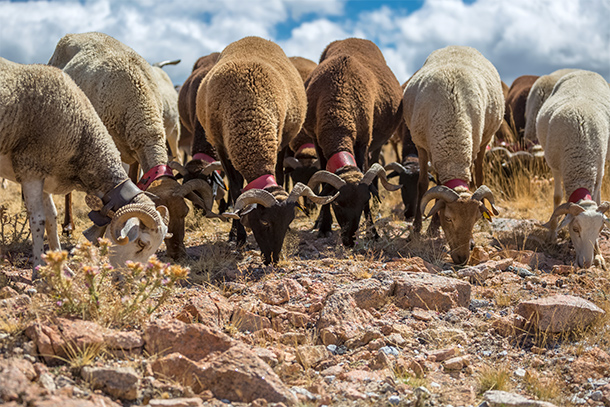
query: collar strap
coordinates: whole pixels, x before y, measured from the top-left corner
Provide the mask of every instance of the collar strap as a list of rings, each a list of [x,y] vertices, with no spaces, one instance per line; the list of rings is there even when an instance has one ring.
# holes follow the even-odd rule
[[[301,152],[303,150],[309,148],[314,148],[315,150],[315,145],[312,143],[307,143],[302,145],[296,150],[295,156]]]
[[[209,163],[216,161],[215,159],[208,155],[204,153],[197,153],[193,155],[192,159],[195,160],[197,159],[205,161]]]
[[[274,174],[266,174],[259,177],[249,183],[248,183],[246,187],[242,189],[242,193],[251,189],[264,189],[268,187],[274,186],[278,186]]]
[[[576,190],[569,196],[568,202],[576,203],[583,199],[586,200],[592,200],[592,198],[589,190],[585,188],[580,188]]]
[[[469,189],[468,183],[461,179],[452,179],[442,184],[445,186],[449,188],[454,189],[461,186],[467,188],[465,189]]]
[[[127,179],[112,189],[102,197],[102,201],[103,207],[98,211],[93,211],[89,212],[88,217],[98,226],[104,226],[110,223],[111,219],[109,215],[110,210],[116,212],[119,208],[131,202],[135,197],[144,192],[134,184],[131,180]]]
[[[341,151],[331,156],[327,163],[326,168],[327,171],[334,173],[339,169],[345,166],[357,166],[354,157],[351,153],[345,151]]]
[[[143,191],[144,191],[157,179],[163,176],[169,176],[173,178],[173,173],[170,167],[166,165],[162,164],[153,167],[148,171],[144,174],[137,184],[138,187]]]

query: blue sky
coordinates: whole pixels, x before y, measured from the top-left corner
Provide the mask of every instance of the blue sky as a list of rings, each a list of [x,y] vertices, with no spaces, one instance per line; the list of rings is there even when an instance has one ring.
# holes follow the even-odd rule
[[[317,61],[325,46],[332,41],[353,36],[372,40],[380,47],[388,63],[401,83],[408,79],[434,50],[452,44],[473,46],[483,53],[497,68],[503,80],[509,84],[518,76],[526,74],[540,75],[568,67],[593,70],[610,79],[610,0],[393,0],[372,1],[362,0],[164,0],[86,0],[12,1],[0,0],[0,56],[19,63],[46,63],[60,38],[66,33],[96,31],[104,32],[127,44],[151,62],[169,59],[183,59],[181,64],[164,68],[177,85],[189,75],[193,64],[198,57],[223,49],[226,45],[247,35],[257,35],[277,42],[289,56],[301,56]]]

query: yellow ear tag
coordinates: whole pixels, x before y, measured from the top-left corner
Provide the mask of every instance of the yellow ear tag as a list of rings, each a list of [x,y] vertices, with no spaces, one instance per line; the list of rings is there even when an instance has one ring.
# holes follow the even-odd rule
[[[483,217],[487,220],[491,222],[491,217],[487,212],[483,212]]]

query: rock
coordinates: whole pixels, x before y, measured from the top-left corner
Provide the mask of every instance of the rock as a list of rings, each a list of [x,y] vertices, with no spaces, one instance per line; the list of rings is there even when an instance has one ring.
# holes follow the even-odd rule
[[[287,345],[293,345],[291,346],[301,345],[305,344],[307,341],[307,337],[305,334],[296,332],[288,332],[286,333],[281,335],[280,338],[280,343]]]
[[[155,377],[166,380],[171,380],[178,383],[182,386],[189,386],[197,394],[204,390],[199,379],[204,373],[202,366],[191,360],[179,353],[172,353],[155,360],[150,366]]]
[[[305,295],[306,291],[300,283],[290,278],[285,278],[278,280],[268,281],[264,283],[261,289],[258,293],[259,298],[265,303],[273,305],[279,305],[288,302],[291,298],[297,298]]]
[[[354,300],[359,308],[366,309],[366,310],[377,309],[381,307],[387,303],[387,300],[394,288],[392,284],[387,285],[376,279],[366,279],[350,284],[349,288],[345,290]]]
[[[395,332],[386,337],[385,341],[387,344],[399,347],[404,347],[407,343],[407,342],[401,334]]]
[[[140,379],[134,369],[129,367],[106,368],[85,366],[81,370],[81,375],[85,381],[91,384],[92,389],[100,389],[112,396],[116,398],[128,400],[134,400],[139,397],[138,390]]]
[[[561,264],[563,265],[554,265],[552,268],[551,272],[554,274],[567,276],[573,274],[576,270],[577,269],[573,266],[569,265],[565,265]]]
[[[146,326],[144,336],[146,351],[151,355],[155,354],[162,355],[177,352],[192,360],[197,361],[202,359],[214,352],[223,352],[230,348],[233,344],[233,340],[227,335],[213,327],[200,324],[186,324],[177,320],[156,320]]]
[[[396,286],[395,293],[395,304],[402,308],[410,308],[417,307],[429,310],[440,311],[447,311],[452,308],[457,307],[468,307],[470,301],[471,285],[461,280],[423,273],[417,274],[398,275],[395,281]]]
[[[432,313],[426,310],[419,308],[413,308],[412,313],[412,317],[418,320],[426,322],[432,321],[433,317]]]
[[[490,407],[558,407],[549,402],[531,400],[520,395],[503,391],[491,390],[484,393],[483,397]]]
[[[254,332],[271,327],[271,322],[267,317],[261,316],[251,312],[238,307],[234,311],[231,318],[231,322],[239,331],[243,332],[247,331],[250,332]]]
[[[50,326],[46,324],[34,323],[27,328],[25,332],[28,337],[33,340],[36,345],[38,350],[38,354],[44,358],[47,364],[58,364],[61,358],[66,359],[74,355],[75,351],[96,348],[102,349],[104,343],[103,332],[103,328],[96,323],[88,321],[57,318],[57,325]]]
[[[316,365],[320,362],[327,359],[331,356],[330,353],[324,345],[319,345],[317,346],[299,346],[296,350],[296,357],[298,362],[306,369],[307,369]]]
[[[449,359],[445,361],[443,365],[445,370],[450,371],[460,370],[465,367],[469,365],[469,358],[466,356],[457,356],[459,357],[454,357]]]
[[[488,261],[490,257],[488,253],[480,246],[475,246],[471,252],[471,255],[469,260],[471,264],[477,264]]]
[[[445,349],[442,349],[433,351],[428,353],[428,360],[432,362],[436,362],[439,363],[444,361],[454,356],[456,352],[455,348],[449,348]]]
[[[0,401],[7,402],[21,400],[34,397],[39,393],[41,389],[31,384],[31,380],[35,377],[35,372],[33,366],[27,361],[15,359],[4,359],[0,361]],[[34,371],[34,377],[31,376]]]
[[[8,286],[7,286],[0,288],[0,299],[5,299],[18,296],[18,292],[14,290],[14,289]]]
[[[604,315],[605,311],[590,302],[579,297],[568,295],[557,295],[555,296],[534,300],[521,302],[516,309],[516,313],[522,316],[532,326],[539,331],[551,333],[558,333],[584,329],[598,318]]]
[[[479,265],[458,270],[457,274],[459,278],[466,279],[472,284],[482,285],[492,274],[492,269],[489,268],[487,264],[483,264]]]
[[[151,399],[148,404],[151,407],[196,407],[203,406],[203,402],[201,398],[197,397],[191,398],[185,398],[163,399]]]
[[[225,297],[214,291],[210,291],[190,298],[188,304],[186,304],[176,318],[186,323],[199,322],[205,325],[212,325],[221,328],[229,321],[233,310],[233,306]]]
[[[105,345],[108,349],[125,350],[130,350],[143,347],[144,345],[144,341],[138,333],[134,332],[112,331],[108,331],[103,334],[103,337]]]
[[[358,307],[356,302],[352,296],[347,292],[343,291],[338,291],[331,295],[327,300],[321,312],[317,323],[317,327],[320,332],[321,341],[326,345],[331,344],[335,344],[339,341],[345,341],[360,335],[364,330],[364,328],[372,317],[367,311]]]
[[[505,337],[512,336],[522,333],[524,329],[526,321],[522,316],[516,314],[508,317],[500,317],[492,322],[492,326],[496,331],[500,335]]]

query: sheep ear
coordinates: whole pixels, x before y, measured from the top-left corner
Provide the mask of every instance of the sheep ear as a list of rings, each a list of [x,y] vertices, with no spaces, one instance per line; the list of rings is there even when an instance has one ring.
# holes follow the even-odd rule
[[[562,221],[557,230],[560,230],[565,227],[568,226],[573,219],[575,217],[571,214],[567,214],[563,220]]]

